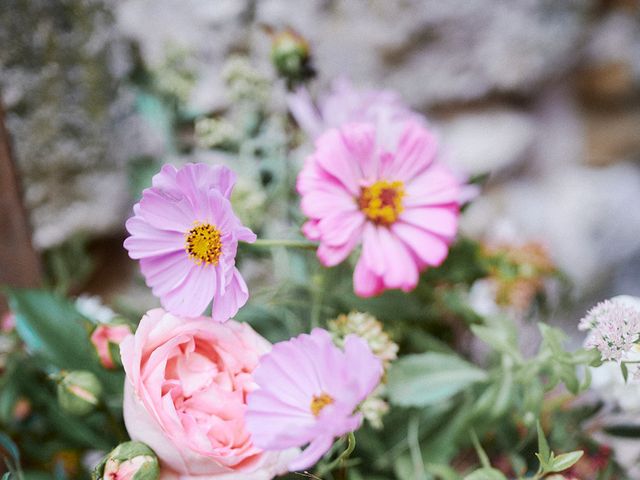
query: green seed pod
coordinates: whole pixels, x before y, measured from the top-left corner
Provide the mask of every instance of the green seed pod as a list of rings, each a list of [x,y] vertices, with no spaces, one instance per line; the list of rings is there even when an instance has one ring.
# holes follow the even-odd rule
[[[63,373],[59,381],[57,388],[58,401],[61,407],[66,411],[75,415],[85,415],[94,410],[100,399],[102,392],[102,387],[99,381],[93,373],[86,371],[71,371],[73,372]]]

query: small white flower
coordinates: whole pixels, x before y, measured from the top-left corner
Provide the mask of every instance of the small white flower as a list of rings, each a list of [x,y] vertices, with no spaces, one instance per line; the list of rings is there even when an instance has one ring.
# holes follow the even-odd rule
[[[612,360],[621,361],[625,355],[631,351],[640,337],[640,309],[632,302],[624,297],[617,297],[598,304],[590,310],[584,318],[580,320],[578,329],[590,331],[585,341],[586,347],[599,349],[602,359],[606,361]]]

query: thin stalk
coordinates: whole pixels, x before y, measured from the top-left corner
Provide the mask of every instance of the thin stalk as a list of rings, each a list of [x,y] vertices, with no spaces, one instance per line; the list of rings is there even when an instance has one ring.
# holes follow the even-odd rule
[[[296,248],[314,250],[319,246],[316,243],[303,240],[272,239],[259,239],[249,245],[254,247],[261,248],[286,247],[284,248]]]

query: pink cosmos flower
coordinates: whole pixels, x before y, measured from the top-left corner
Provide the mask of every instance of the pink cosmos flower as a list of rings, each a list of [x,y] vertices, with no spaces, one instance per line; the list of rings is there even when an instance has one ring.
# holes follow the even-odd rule
[[[330,92],[319,99],[317,107],[314,103],[306,87],[301,87],[287,97],[287,103],[292,114],[301,128],[312,138],[317,138],[326,130],[333,127],[340,127],[348,123],[359,122],[383,123],[389,128],[408,120],[412,120],[423,123],[422,117],[406,107],[397,93],[390,90],[357,89],[345,78],[340,78],[333,82]]]
[[[204,317],[192,319],[177,317],[160,309],[153,309],[143,317],[136,332],[121,343],[121,356],[126,375],[123,410],[126,427],[132,439],[145,443],[157,454],[163,471],[163,478],[217,480],[269,480],[286,470],[286,464],[297,452],[265,452],[253,444],[245,425],[245,412],[247,408],[247,395],[256,388],[253,374],[260,356],[270,350],[271,345],[247,324],[230,320],[222,325]]]
[[[306,469],[316,463],[330,448],[335,438],[357,429],[362,421],[362,413],[354,413],[356,408],[379,384],[383,372],[382,363],[371,351],[363,339],[355,335],[350,335],[345,339],[344,351],[333,344],[330,334],[326,330],[315,328],[310,335],[304,334],[290,340],[275,344],[271,352],[263,356],[254,374],[254,379],[260,388],[249,395],[248,408],[245,419],[255,445],[266,450],[280,450],[310,444],[300,456],[288,464],[291,471]]]
[[[232,209],[229,198],[236,179],[234,173],[224,166],[211,166],[204,164],[188,164],[179,169],[167,164],[153,178],[152,187],[144,190],[142,198],[134,207],[134,216],[127,221],[126,226],[131,236],[123,243],[131,258],[139,259],[142,272],[149,286],[165,308],[175,314],[193,317],[200,315],[213,299],[212,316],[214,320],[224,321],[233,316],[248,299],[248,290],[246,284],[235,266],[235,259],[238,241],[254,242],[256,238],[255,234],[241,224]]]
[[[430,266],[440,265],[448,254],[448,247],[455,237],[459,213],[460,182],[448,168],[437,160],[437,145],[431,133],[417,122],[409,121],[403,124],[400,135],[392,138],[382,134],[375,125],[367,123],[348,124],[340,129],[331,129],[317,139],[315,152],[307,158],[305,165],[298,177],[297,188],[302,197],[301,208],[310,219],[303,227],[303,233],[311,240],[319,241],[318,258],[324,266],[333,266],[343,261],[360,243],[363,250],[354,272],[354,283],[356,294],[365,297],[376,295],[386,289],[412,290],[418,284],[419,272]]]
[[[132,333],[130,327],[125,324],[100,324],[95,329],[91,335],[90,339],[97,353],[101,363],[105,368],[110,369],[115,368],[115,363],[112,357],[110,345],[119,345],[126,337]]]

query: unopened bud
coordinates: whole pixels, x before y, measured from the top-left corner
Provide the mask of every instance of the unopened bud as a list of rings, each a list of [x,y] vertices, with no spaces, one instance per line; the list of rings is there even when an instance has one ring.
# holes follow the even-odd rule
[[[101,363],[106,369],[113,369],[117,366],[121,365],[119,350],[119,344],[128,336],[132,333],[131,328],[126,324],[101,324],[96,327],[91,336],[91,341],[97,353]]]
[[[73,372],[63,373],[58,380],[57,395],[60,406],[66,411],[75,415],[83,415],[87,414],[93,410],[99,402],[102,391],[102,387],[99,381],[93,373],[86,371],[71,371]]]
[[[158,460],[154,452],[147,446],[141,442],[133,441],[129,441],[119,445],[111,452],[97,465],[92,474],[92,480],[110,480],[114,479],[125,480],[156,480],[160,477],[160,472]]]
[[[314,71],[311,65],[311,58],[309,45],[306,39],[292,29],[287,29],[273,33],[272,42],[271,59],[279,74],[286,79],[291,84],[313,77]]]

